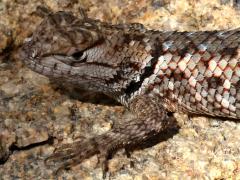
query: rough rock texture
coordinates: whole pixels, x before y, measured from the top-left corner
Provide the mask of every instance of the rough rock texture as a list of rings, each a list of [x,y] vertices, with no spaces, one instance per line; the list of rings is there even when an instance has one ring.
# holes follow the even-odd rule
[[[18,48],[26,37],[30,34],[42,19],[35,15],[35,10],[38,5],[44,5],[55,11],[60,10],[69,10],[77,14],[80,6],[87,10],[88,16],[114,23],[139,22],[144,24],[149,28],[165,30],[202,30],[225,29],[238,27],[240,23],[240,15],[238,10],[230,6],[235,3],[215,0],[203,0],[199,1],[187,0],[104,0],[100,1],[74,0],[0,0],[0,140],[0,179],[54,179],[53,170],[44,165],[44,159],[51,154],[56,146],[65,143],[88,138],[108,130],[115,124],[121,121],[127,121],[131,114],[118,104],[104,96],[60,86],[50,82],[48,79],[29,70],[19,60],[16,54]],[[113,179],[240,179],[240,122],[203,117],[192,117],[176,114],[180,128],[178,133],[175,128],[144,145],[135,149],[132,153],[130,158],[126,157],[124,151],[118,151],[109,162],[109,171],[108,178]],[[97,155],[86,160],[81,164],[63,172],[60,177],[68,179],[102,179],[102,172],[97,163]]]

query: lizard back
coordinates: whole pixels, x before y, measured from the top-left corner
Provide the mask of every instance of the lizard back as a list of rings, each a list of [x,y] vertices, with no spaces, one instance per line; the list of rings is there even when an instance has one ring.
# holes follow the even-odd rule
[[[144,26],[139,24],[119,25],[113,25],[90,19],[86,17],[77,18],[70,13],[64,12],[57,12],[59,13],[49,14],[45,19],[37,28],[30,39],[25,43],[22,49],[22,57],[28,66],[35,71],[54,79],[64,81],[88,89],[102,92],[115,98],[123,104],[127,106],[135,96],[147,94],[164,99],[165,105],[168,110],[173,112],[177,111],[235,118],[240,118],[240,94],[239,89],[240,81],[240,68],[239,57],[240,33],[239,29],[232,30],[185,32],[147,30]]]
[[[153,32],[149,41],[156,42],[151,47],[157,51],[153,55],[151,66],[148,71],[151,71],[150,75],[144,78],[141,85],[140,90],[133,92],[139,94],[144,93],[148,93],[154,96],[159,96],[166,99],[168,109],[172,111],[181,111],[202,114],[206,114],[216,116],[220,116],[236,118],[240,118],[240,96],[239,87],[240,83],[239,79],[240,75],[239,51],[240,39],[240,32],[238,28],[234,30],[224,31],[183,32]]]

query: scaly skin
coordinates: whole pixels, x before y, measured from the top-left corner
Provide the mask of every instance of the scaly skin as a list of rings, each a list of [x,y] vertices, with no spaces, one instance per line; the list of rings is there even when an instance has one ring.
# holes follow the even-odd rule
[[[172,113],[179,112],[199,114],[240,119],[240,68],[239,57],[240,29],[213,31],[185,32],[168,31],[170,32],[147,30],[142,24],[127,24],[113,25],[90,19],[83,13],[78,18],[67,12],[49,13],[33,34],[25,43],[21,50],[21,57],[27,66],[33,70],[56,81],[65,82],[85,89],[104,93],[116,99],[133,112],[136,116],[127,123],[118,126],[106,133],[92,138],[83,142],[77,142],[65,145],[57,149],[52,156],[48,158],[48,162],[58,162],[60,167],[67,167],[73,164],[79,163],[83,160],[95,154],[100,154],[103,160],[112,149],[125,147],[132,144],[139,143],[172,126],[175,122]]]

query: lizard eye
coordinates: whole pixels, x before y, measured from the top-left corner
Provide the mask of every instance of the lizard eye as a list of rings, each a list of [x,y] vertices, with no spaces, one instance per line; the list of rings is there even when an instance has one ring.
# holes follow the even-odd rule
[[[68,54],[68,56],[72,58],[73,61],[81,61],[85,59],[86,57],[86,53],[83,53],[85,52],[75,48],[70,48],[67,54]]]
[[[83,52],[81,51],[80,51],[73,53],[71,56],[76,60],[80,60],[82,58],[83,54]]]
[[[87,55],[82,51],[76,51],[78,52],[74,52],[71,56],[75,62],[86,62],[87,58]]]

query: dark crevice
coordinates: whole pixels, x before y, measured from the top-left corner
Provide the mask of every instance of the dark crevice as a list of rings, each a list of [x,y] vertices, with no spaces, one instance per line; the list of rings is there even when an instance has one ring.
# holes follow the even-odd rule
[[[53,143],[54,137],[49,137],[48,140],[42,142],[31,144],[25,147],[19,147],[15,145],[17,144],[12,144],[10,147],[8,152],[6,152],[6,153],[2,159],[0,159],[0,165],[3,165],[8,159],[11,154],[15,151],[24,151],[29,150],[35,147],[42,146],[47,144],[52,145]]]
[[[14,144],[13,143],[10,147],[10,151],[22,151],[29,150],[35,147],[40,146],[47,145],[45,144],[53,145],[54,139],[54,137],[50,136],[47,140],[42,142],[31,144],[25,147],[19,147]]]
[[[10,147],[8,153],[7,151],[3,158],[0,159],[0,165],[3,165],[8,159],[11,154],[15,151],[26,151],[36,147],[46,145],[46,144],[53,145],[54,139],[54,137],[50,136],[47,140],[42,142],[31,144],[25,147],[19,147],[15,145],[17,144],[12,144]]]
[[[0,54],[0,62],[5,63],[7,64],[9,69],[13,67],[14,66],[12,62],[12,60],[13,60],[15,59],[11,57],[13,53],[16,53],[16,51],[14,51],[15,49],[14,41],[12,40],[12,36],[11,39],[9,43],[5,49],[4,48]],[[11,61],[8,60],[11,59]]]

